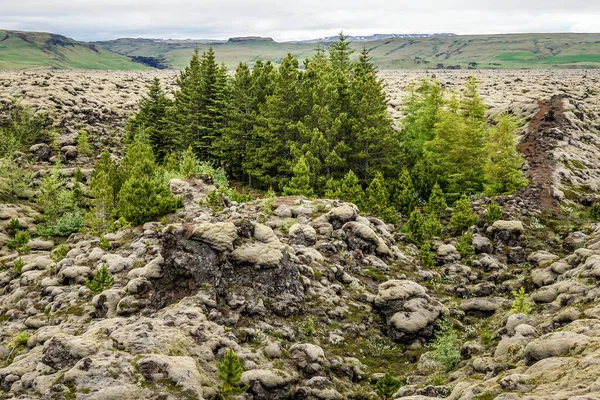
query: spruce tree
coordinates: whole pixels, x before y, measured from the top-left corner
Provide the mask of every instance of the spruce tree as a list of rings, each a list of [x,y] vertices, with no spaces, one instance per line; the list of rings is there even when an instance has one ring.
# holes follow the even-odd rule
[[[392,202],[396,208],[402,215],[407,216],[411,213],[416,205],[416,201],[415,190],[408,169],[403,168],[398,179],[392,184],[393,190]]]
[[[364,200],[365,194],[359,182],[359,180],[352,170],[349,170],[342,180],[340,188],[340,198],[345,201],[350,202],[356,204],[360,208],[364,207]]]
[[[486,149],[488,154],[488,158],[485,168],[485,193],[489,195],[511,194],[528,184],[520,169],[524,161],[516,149],[516,132],[518,128],[518,122],[508,114],[504,113],[499,118],[495,128],[490,131],[490,135]]]
[[[133,224],[140,224],[150,221],[156,217],[167,214],[176,210],[178,206],[178,200],[173,197],[167,184],[157,172],[153,154],[149,145],[137,140],[128,147],[122,165],[124,182],[119,192],[118,203],[118,214]]]
[[[420,210],[416,209],[410,214],[409,221],[408,219],[406,226],[407,234],[407,238],[412,242],[417,245],[421,245],[427,236],[424,226],[425,222],[424,218]]]
[[[452,215],[449,224],[449,228],[457,234],[461,234],[467,229],[473,225],[477,222],[477,215],[472,211],[471,203],[464,193],[461,198],[457,200],[453,208]]]
[[[161,86],[160,79],[155,77],[151,85],[147,87],[148,91],[146,95],[138,102],[139,110],[128,122],[126,130],[127,140],[129,143],[133,142],[135,135],[142,134],[146,136],[157,160],[161,163],[165,156],[175,150],[175,139],[169,129],[168,124],[167,115],[173,102],[166,95]]]
[[[330,44],[329,49],[329,53],[331,61],[334,67],[346,73],[350,70],[351,66],[350,58],[354,51],[350,47],[352,42],[348,40],[347,36],[341,31],[338,36],[338,41]]]
[[[311,184],[312,177],[310,169],[303,155],[296,164],[293,171],[294,175],[288,184],[284,187],[283,194],[286,196],[299,196],[312,197],[314,194]]]
[[[80,133],[79,134],[77,140],[77,146],[78,154],[85,155],[83,156],[91,157],[92,155],[92,151],[89,142],[88,133],[87,135],[87,130],[83,129],[78,132]]]
[[[381,80],[373,73],[374,69],[368,57],[361,57],[355,67],[351,84],[348,108],[349,139],[347,143],[352,146],[349,156],[348,164],[352,166],[359,179],[368,181],[377,172],[383,172],[389,176],[396,168],[396,160],[399,156],[399,135],[393,128],[387,109],[387,103]]]
[[[249,388],[249,386],[240,386],[243,369],[238,356],[231,349],[227,349],[224,355],[224,358],[222,362],[218,363],[218,377],[222,384],[222,394],[227,396],[240,394],[246,392]]]
[[[392,400],[395,393],[399,390],[402,385],[401,381],[395,378],[392,374],[392,370],[388,368],[388,370],[382,378],[377,381],[376,385],[376,392],[379,397],[383,400]]]
[[[364,208],[371,214],[389,222],[395,222],[397,218],[396,212],[390,204],[389,195],[385,185],[385,179],[381,173],[377,173],[367,188],[365,192]]]
[[[433,213],[437,215],[441,215],[447,208],[446,198],[441,188],[437,182],[433,188],[425,209],[426,212],[430,214]]]
[[[190,145],[187,150],[184,152],[179,165],[179,171],[185,178],[189,178],[193,176],[198,173],[198,161]]]
[[[423,229],[427,237],[433,237],[440,236],[443,228],[438,218],[437,214],[431,212],[424,221],[423,225]]]

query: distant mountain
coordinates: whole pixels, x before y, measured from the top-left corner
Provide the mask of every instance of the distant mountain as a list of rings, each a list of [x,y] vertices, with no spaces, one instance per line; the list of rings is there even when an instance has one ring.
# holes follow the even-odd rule
[[[143,65],[135,62],[130,58],[110,51],[92,44],[75,40],[64,36],[50,33],[14,31],[10,30],[0,30],[0,69],[48,68],[71,69],[96,69],[109,70],[124,69],[128,70],[147,68]]]
[[[600,34],[549,33],[545,34],[461,35],[447,33],[429,35],[411,34],[382,34],[350,37],[355,58],[364,45],[368,48],[376,66],[381,69],[474,69],[491,68],[495,69],[514,68],[537,69],[568,68],[600,68]],[[280,63],[289,52],[302,61],[314,54],[318,45],[325,47],[337,40],[337,36],[298,42],[275,42],[271,38],[253,37],[232,38],[227,41],[194,40],[122,39],[93,43],[111,51],[131,57],[155,57],[157,63],[173,68],[181,68],[187,65],[195,48],[204,51],[211,45],[215,50],[218,62],[223,62],[232,70],[240,61],[252,66],[259,59]]]
[[[347,36],[348,40],[355,42],[368,42],[381,40],[393,38],[419,38],[442,37],[457,36],[452,33],[435,33],[433,34],[376,34],[364,36]],[[338,36],[331,36],[317,39],[304,40],[298,41],[292,41],[292,43],[302,43],[306,44],[319,43],[330,43],[338,41]]]

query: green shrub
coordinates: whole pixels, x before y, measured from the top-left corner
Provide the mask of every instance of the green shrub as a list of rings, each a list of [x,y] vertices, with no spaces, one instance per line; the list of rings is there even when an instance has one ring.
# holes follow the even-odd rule
[[[392,400],[395,393],[399,390],[403,383],[392,375],[392,371],[393,370],[389,369],[382,378],[377,381],[376,385],[376,392],[380,399],[385,400]]]
[[[24,260],[23,262],[22,258],[19,258],[14,262],[13,269],[13,270],[16,275],[20,275],[24,266]]]
[[[486,209],[485,213],[485,217],[488,224],[492,224],[496,221],[502,219],[502,210],[500,206],[495,202],[491,202]]]
[[[47,237],[59,236],[62,237],[67,237],[74,233],[79,232],[82,228],[86,226],[86,219],[84,213],[78,209],[74,211],[66,213],[57,219],[55,223],[48,223],[38,228],[37,232],[40,236]]]
[[[10,239],[7,241],[7,245],[10,249],[14,249],[17,250],[26,246],[30,240],[30,236],[29,232],[25,231],[19,231],[15,234],[14,238]]]
[[[526,295],[525,290],[522,286],[518,291],[512,291],[512,296],[513,294],[514,299],[512,303],[511,312],[516,313],[529,314],[532,310],[531,304],[527,294]]]
[[[17,232],[22,230],[23,227],[20,224],[19,220],[17,219],[11,219],[9,223],[6,227],[6,231],[12,236],[14,236]]]
[[[443,228],[436,214],[431,212],[428,216],[424,221],[423,226],[424,231],[427,237],[433,237],[440,236]]]
[[[22,163],[18,163],[13,159],[9,157],[7,158],[0,158],[0,201],[6,201],[13,202],[19,199],[27,199],[31,197],[33,193],[29,185],[33,179],[33,173],[28,169],[28,165]]]
[[[461,360],[461,352],[460,354],[461,344],[457,332],[447,320],[443,320],[440,325],[439,329],[436,334],[433,342],[431,345],[433,358],[445,367],[446,371],[449,371],[455,368]]]
[[[69,249],[66,245],[62,244],[52,250],[51,255],[52,261],[53,259],[56,263],[62,260],[67,254],[69,250]]]
[[[473,241],[473,234],[470,232],[464,232],[460,237],[456,244],[456,248],[460,255],[464,258],[468,257],[474,254],[472,245]]]
[[[84,183],[85,179],[85,177],[83,173],[79,167],[75,170],[73,178],[75,182],[82,183]]]
[[[477,222],[477,215],[473,211],[469,200],[464,194],[460,199],[456,201],[449,224],[450,229],[456,233],[460,234],[473,225]]]
[[[89,140],[87,132],[85,129],[83,129],[79,131],[79,135],[77,139],[77,147],[78,153],[85,156],[90,157],[92,156],[92,150],[89,143]]]
[[[434,255],[431,249],[431,242],[429,241],[425,241],[421,247],[420,250],[420,255],[421,265],[426,268],[431,268],[435,266],[436,265],[436,261],[435,260]]]
[[[424,227],[425,222],[423,216],[419,210],[414,210],[410,215],[409,219],[406,225],[408,231],[407,238],[415,244],[420,245],[426,237],[426,233]]]
[[[224,356],[223,362],[218,363],[218,377],[222,384],[222,394],[227,397],[229,396],[233,396],[244,393],[249,389],[249,385],[244,386],[240,386],[243,369],[240,361],[236,353],[232,349],[227,349]]]
[[[100,242],[99,247],[105,252],[110,250],[111,248],[111,244],[109,240],[103,237],[101,239],[100,237]]]
[[[600,204],[597,203],[593,205],[590,210],[590,214],[591,218],[597,221],[600,221]]]
[[[113,282],[113,278],[110,273],[106,265],[104,263],[96,273],[93,279],[87,281],[86,286],[93,292],[97,294],[101,293],[105,290],[109,289]]]

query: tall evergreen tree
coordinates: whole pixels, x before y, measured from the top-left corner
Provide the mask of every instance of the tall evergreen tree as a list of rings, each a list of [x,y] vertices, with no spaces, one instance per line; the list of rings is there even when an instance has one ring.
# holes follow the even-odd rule
[[[432,213],[439,215],[445,211],[447,207],[447,204],[444,193],[437,182],[434,186],[426,206],[425,209],[426,212],[431,214]]]
[[[293,170],[294,174],[288,185],[285,186],[283,193],[286,196],[299,196],[312,197],[314,194],[311,184],[312,175],[308,163],[303,155],[296,164]]]
[[[349,163],[358,169],[355,171],[361,180],[370,180],[378,170],[390,175],[395,169],[395,161],[399,154],[399,140],[397,132],[393,128],[387,109],[387,103],[381,82],[373,72],[375,68],[369,59],[361,57],[355,66],[349,103],[350,144],[353,146]]]
[[[390,205],[389,194],[386,188],[385,180],[382,174],[379,171],[372,180],[365,192],[364,206],[369,213],[390,222],[394,222],[397,218],[394,208]]]
[[[148,92],[139,102],[139,110],[133,117],[128,120],[126,131],[128,142],[133,142],[135,135],[140,133],[146,136],[151,146],[157,160],[161,162],[167,154],[175,150],[175,139],[168,127],[167,114],[173,102],[167,97],[161,86],[160,79],[155,77],[151,85],[148,86]]]
[[[118,214],[133,224],[139,224],[150,221],[156,217],[175,211],[178,206],[178,201],[173,197],[167,184],[157,172],[151,147],[147,144],[137,140],[128,146],[122,165],[124,181],[119,193],[118,202]]]
[[[348,37],[341,31],[338,36],[338,41],[330,44],[329,48],[329,52],[330,58],[334,68],[336,68],[346,73],[350,71],[351,65],[350,58],[354,51],[350,47],[352,42],[348,40]]]
[[[415,191],[410,174],[407,168],[403,168],[397,180],[395,180],[392,186],[393,189],[392,194],[392,203],[394,206],[402,215],[407,216],[411,213],[416,205],[416,200]]]

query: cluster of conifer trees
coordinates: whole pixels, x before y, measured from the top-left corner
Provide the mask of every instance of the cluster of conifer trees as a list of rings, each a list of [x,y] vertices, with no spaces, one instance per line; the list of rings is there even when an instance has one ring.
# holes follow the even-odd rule
[[[140,136],[149,144],[158,163],[171,166],[186,150],[193,151],[197,159],[223,167],[230,177],[256,188],[270,188],[287,195],[324,196],[356,202],[363,210],[393,220],[399,213],[407,217],[414,208],[427,202],[435,185],[451,203],[464,194],[501,194],[513,192],[526,184],[520,169],[522,161],[516,149],[515,132],[519,123],[512,117],[503,113],[492,125],[486,121],[487,110],[481,99],[475,77],[469,78],[462,91],[448,98],[438,81],[423,80],[410,86],[403,105],[404,119],[400,128],[395,127],[388,113],[385,90],[366,49],[352,62],[350,44],[341,33],[339,41],[331,45],[327,53],[320,49],[300,67],[298,60],[289,53],[278,68],[270,62],[257,61],[252,69],[242,62],[231,76],[223,65],[218,65],[212,48],[202,54],[196,52],[177,80],[178,89],[169,97],[156,78],[140,104],[139,112],[128,121],[127,136],[130,143]]]

